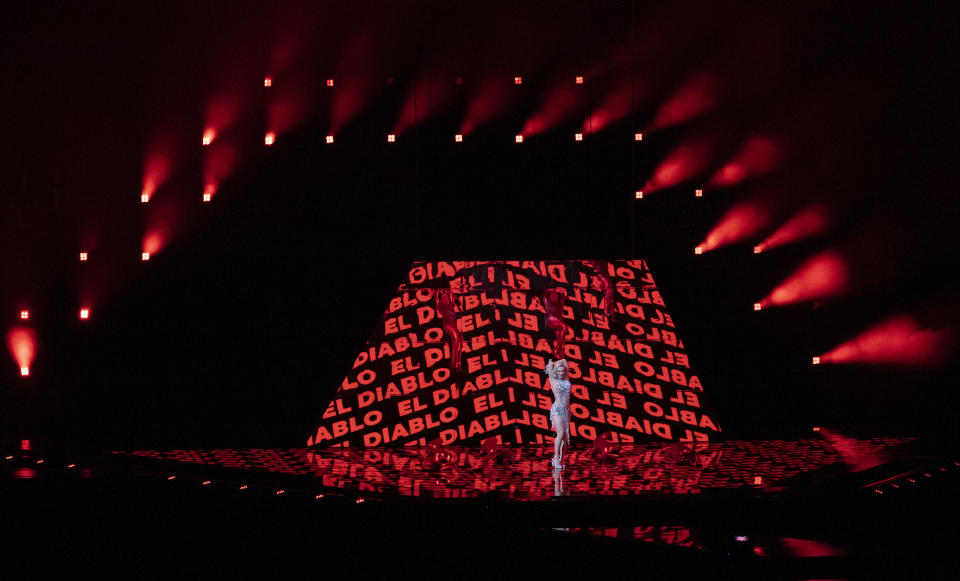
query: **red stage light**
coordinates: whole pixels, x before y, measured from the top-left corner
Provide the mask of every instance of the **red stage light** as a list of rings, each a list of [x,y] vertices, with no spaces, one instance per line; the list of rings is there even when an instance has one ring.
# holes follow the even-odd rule
[[[211,196],[209,193],[205,192],[202,195],[202,201],[205,202],[210,202],[211,200]]]
[[[326,81],[326,86],[329,87],[333,87],[334,85],[334,79],[332,78],[328,78]]]
[[[79,255],[79,260],[82,261],[87,261],[88,259],[88,253],[86,252],[80,252]]]
[[[29,319],[30,314],[28,310],[21,310],[20,313],[20,319],[25,320]]]
[[[753,247],[753,252],[754,254],[758,254],[762,253],[763,249],[763,247],[762,245],[758,245]]]
[[[141,203],[148,203],[150,199],[150,195],[147,193],[142,193],[140,199]]]
[[[29,376],[29,367],[20,367],[20,372],[21,376],[25,376],[23,377]]]
[[[761,311],[762,309],[762,303],[754,303],[753,306],[753,310],[756,311]]]
[[[696,189],[695,192],[695,197],[702,197],[703,195],[703,190],[701,189]]]
[[[703,248],[700,246],[696,246],[695,249],[695,254],[697,255],[701,255],[703,252]]]
[[[209,128],[204,131],[202,138],[202,145],[208,146],[212,143],[215,138],[216,134],[215,129]]]
[[[264,143],[266,146],[270,146],[274,144],[276,139],[276,135],[273,131],[265,133]]]
[[[643,133],[635,133],[634,136],[634,140],[638,142],[643,140]]]
[[[266,78],[265,76],[263,83],[264,87],[271,87],[272,85],[272,77],[268,76]]]
[[[387,142],[392,143],[394,143],[396,140],[396,135],[394,134],[388,134],[387,137]]]
[[[325,138],[325,142],[328,144],[330,144],[334,143],[334,136],[332,135],[327,135]]]
[[[819,365],[821,361],[819,356],[815,356],[813,357],[812,358],[812,364],[815,365]],[[815,427],[815,431],[817,430]]]
[[[149,261],[150,257],[150,253],[145,251],[141,253],[141,260],[144,261]]]
[[[209,202],[212,200],[212,196],[215,192],[216,188],[214,184],[207,184],[202,195],[203,202]]]
[[[769,214],[765,207],[758,203],[748,202],[732,206],[712,229],[701,243],[704,252],[715,250],[720,247],[743,241],[761,231],[769,222]]]
[[[579,133],[575,133],[575,141],[579,141],[578,142],[583,140],[583,134],[578,132]]]
[[[6,334],[7,345],[17,364],[21,371],[21,375],[25,376],[29,375],[29,368],[35,356],[37,343],[35,333],[30,329],[21,327],[12,329]],[[29,442],[27,442],[28,447],[25,449],[29,450]]]
[[[635,192],[635,199],[642,199],[644,194],[643,195],[643,191],[639,191],[639,190]]]
[[[762,476],[756,476],[755,475],[753,484],[756,486],[759,486],[763,484],[763,480]]]
[[[520,76],[515,76],[514,79],[514,84],[517,85],[521,85],[523,81],[522,77]]]
[[[456,134],[454,137],[455,142],[458,143],[459,143],[463,141],[463,135],[461,134]]]
[[[575,79],[575,84],[582,85],[584,82],[584,77],[582,76],[576,76]]]
[[[519,134],[515,136],[515,142],[518,143],[522,143],[524,140],[524,136]]]
[[[80,319],[85,320],[89,319],[90,313],[90,309],[88,308],[81,308],[79,312],[79,317]]]

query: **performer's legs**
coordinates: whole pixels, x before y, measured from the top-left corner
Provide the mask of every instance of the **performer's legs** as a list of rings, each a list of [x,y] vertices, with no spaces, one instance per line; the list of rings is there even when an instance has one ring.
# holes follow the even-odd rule
[[[569,443],[569,428],[568,424],[565,420],[566,418],[556,414],[551,414],[551,419],[554,425],[556,431],[556,435],[554,445],[554,467],[562,466],[564,452],[566,447]]]

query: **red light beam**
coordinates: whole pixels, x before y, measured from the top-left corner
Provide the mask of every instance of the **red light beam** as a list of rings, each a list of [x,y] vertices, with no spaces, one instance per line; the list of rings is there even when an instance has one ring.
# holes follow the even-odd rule
[[[739,184],[749,179],[759,177],[770,173],[781,165],[784,155],[783,147],[775,140],[768,136],[753,136],[746,140],[738,153],[712,176],[708,183],[708,187],[731,187]]]
[[[716,104],[719,92],[719,83],[713,75],[707,74],[700,74],[687,79],[659,108],[649,129],[650,131],[659,130],[684,123],[702,115],[713,108]]]
[[[35,357],[37,346],[36,336],[33,330],[25,327],[14,327],[6,334],[7,344],[9,350],[20,370],[21,376],[28,376],[31,365]]]
[[[935,329],[923,327],[914,317],[907,315],[899,315],[887,319],[819,356],[821,364],[861,364],[903,366],[934,366],[943,364],[951,359],[955,343],[955,329],[951,327]]]
[[[756,247],[754,252],[758,253],[824,233],[830,225],[830,213],[826,206],[821,204],[812,204],[803,209],[778,228]]]
[[[755,202],[749,202],[736,205],[729,209],[698,246],[704,253],[724,246],[740,242],[754,236],[767,227],[770,221],[770,214],[766,208]]]
[[[781,306],[841,295],[849,290],[851,284],[849,266],[847,261],[839,252],[830,250],[810,258],[759,303],[764,308],[771,306]]]

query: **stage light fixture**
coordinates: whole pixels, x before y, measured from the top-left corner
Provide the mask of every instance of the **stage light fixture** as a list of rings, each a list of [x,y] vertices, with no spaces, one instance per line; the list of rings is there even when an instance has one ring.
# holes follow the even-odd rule
[[[30,314],[28,310],[21,310],[20,313],[20,319],[23,320],[28,320],[30,315]]]
[[[86,252],[80,252],[79,255],[79,260],[82,261],[87,261],[88,259],[88,253]]]
[[[272,85],[272,77],[268,76],[266,78],[265,76],[263,83],[264,87],[271,87]]]
[[[515,76],[514,79],[514,84],[517,85],[521,85],[523,81],[522,77],[520,76]]]
[[[88,308],[81,308],[79,312],[79,317],[81,320],[85,320],[89,319],[90,313],[90,309]]]
[[[461,143],[463,140],[463,135],[461,134],[456,134],[454,137],[454,141],[457,143]]]
[[[695,197],[703,197],[703,190],[701,189],[696,189],[695,192]]]
[[[210,202],[212,198],[211,199],[211,194],[205,191],[202,195],[202,201],[205,202]]]
[[[148,203],[150,199],[150,195],[147,193],[142,193],[140,197],[141,204],[142,203]]]
[[[264,143],[266,146],[270,146],[274,144],[276,139],[276,133],[271,131],[266,133],[264,139]]]
[[[819,356],[816,356],[812,357],[812,364],[815,365],[819,365],[821,362],[821,360]]]
[[[394,143],[396,140],[396,135],[394,134],[388,134],[387,137],[387,142],[390,143]]]
[[[818,426],[816,426],[812,428],[812,431],[816,432],[820,432],[821,430],[822,429]]]
[[[328,144],[330,144],[334,143],[334,136],[332,135],[327,135],[325,138],[325,142]]]
[[[697,255],[701,255],[703,251],[702,247],[700,246],[696,246],[695,249],[695,254]]]
[[[520,134],[517,134],[515,137],[515,143],[523,143],[524,139],[524,136]]]
[[[753,305],[753,309],[754,311],[758,311],[762,310],[762,304],[760,303],[754,303]]]
[[[582,76],[576,76],[575,79],[575,84],[581,85],[584,84],[584,77]]]
[[[144,250],[141,254],[141,260],[144,261],[149,261],[150,257],[150,253]]]
[[[643,134],[641,133],[635,133],[634,136],[634,140],[638,142],[643,140]]]
[[[20,368],[20,375],[24,377],[29,376],[29,367],[23,366],[21,367]]]
[[[579,142],[583,140],[583,134],[578,132],[579,133],[575,133],[574,139]]]
[[[762,476],[755,476],[753,482],[754,486],[760,486],[763,484],[763,480]]]
[[[333,78],[330,78],[326,79],[326,86],[329,87],[333,87],[334,85],[334,80]]]
[[[635,199],[642,199],[643,197],[643,191],[639,191],[639,190],[635,192]]]
[[[209,146],[212,142],[215,136],[215,131],[212,129],[206,129],[202,137],[202,146]]]
[[[760,245],[758,245],[753,247],[753,252],[754,254],[758,254],[762,253],[763,249],[764,248]]]

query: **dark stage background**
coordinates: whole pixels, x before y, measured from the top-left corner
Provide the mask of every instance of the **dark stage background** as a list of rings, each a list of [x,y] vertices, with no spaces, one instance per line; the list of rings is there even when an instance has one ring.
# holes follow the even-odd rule
[[[908,313],[936,329],[956,323],[957,126],[956,23],[938,5],[801,3],[797,5],[618,2],[567,4],[548,2],[423,3],[209,3],[26,5],[5,9],[0,42],[4,139],[0,143],[0,317],[6,333],[27,307],[40,344],[29,378],[21,378],[10,356],[0,371],[0,423],[6,446],[24,437],[57,449],[302,446],[413,260],[573,259],[642,258],[648,261],[728,438],[795,438],[819,424],[849,434],[932,435],[947,443],[956,441],[956,358],[940,366],[810,365],[810,359],[894,313]],[[784,218],[811,199],[830,205],[834,224],[824,235],[755,256],[750,250],[760,237],[695,256],[693,249],[734,203],[757,198]],[[852,287],[840,297],[754,312],[751,307],[815,252],[846,248],[852,263]],[[750,135],[773,133],[789,153],[777,172],[694,198],[693,193]],[[210,205],[201,203],[205,153],[199,141],[217,95],[235,96],[240,114],[220,139],[239,153]],[[705,71],[719,80],[714,106],[693,118],[633,140],[684,81]],[[512,138],[560,80],[586,75],[581,110],[519,145]],[[695,177],[636,200],[634,194],[678,146],[700,136],[710,138],[706,166]],[[623,79],[633,79],[633,106],[621,119],[574,142],[584,117]],[[500,78],[509,104],[456,145],[452,140],[474,99],[484,98],[486,77]],[[139,201],[144,164],[158,138],[173,150],[170,177],[148,205]],[[294,117],[270,149],[262,145],[277,101],[291,89]],[[420,121],[389,144],[385,138],[416,88]],[[160,215],[169,229],[162,249],[141,263],[141,239]],[[328,146],[323,138],[343,117],[334,92],[355,89],[351,114]],[[78,307],[92,304],[90,321],[77,320]],[[80,249],[91,249],[89,262],[77,262]]]

